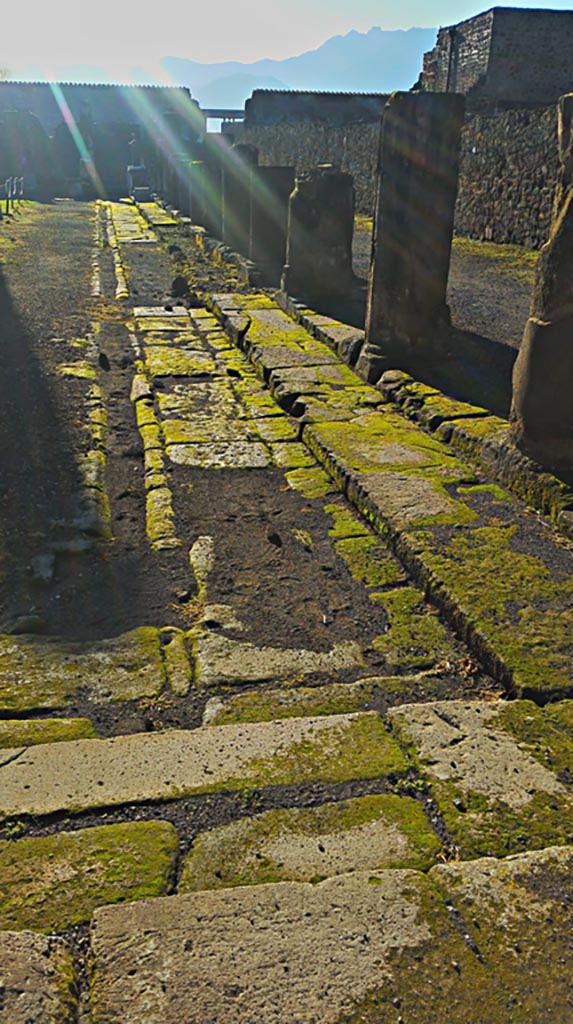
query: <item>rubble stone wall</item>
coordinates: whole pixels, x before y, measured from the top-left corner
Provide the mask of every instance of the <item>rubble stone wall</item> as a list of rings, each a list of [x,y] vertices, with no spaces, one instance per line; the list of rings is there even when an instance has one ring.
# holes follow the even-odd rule
[[[456,232],[474,238],[539,247],[547,240],[558,169],[557,120],[556,106],[467,115],[462,133],[462,144],[459,193],[456,210]],[[261,165],[295,165],[298,172],[308,170],[320,163],[334,163],[354,176],[358,212],[372,214],[375,204],[380,126],[376,123],[355,123],[337,127],[325,122],[304,121],[266,125],[246,125],[244,139],[259,147]]]

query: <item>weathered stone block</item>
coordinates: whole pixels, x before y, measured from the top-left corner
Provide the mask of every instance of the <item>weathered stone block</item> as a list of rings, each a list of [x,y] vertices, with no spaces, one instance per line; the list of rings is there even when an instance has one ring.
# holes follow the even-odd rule
[[[284,291],[312,302],[331,296],[341,297],[349,291],[353,282],[352,259],[352,243],[355,201],[352,177],[328,163],[297,177],[295,190],[290,197],[286,264],[283,273],[282,287]]]

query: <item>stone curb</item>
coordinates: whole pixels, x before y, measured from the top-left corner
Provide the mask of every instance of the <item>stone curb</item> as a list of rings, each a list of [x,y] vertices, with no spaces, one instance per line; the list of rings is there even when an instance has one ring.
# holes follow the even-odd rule
[[[285,371],[266,370],[263,336],[269,331],[268,353],[276,352],[282,328],[289,335],[302,331],[311,340],[305,325],[297,327],[275,300],[265,296],[219,295],[211,295],[210,306],[234,342],[256,365],[258,375],[266,379],[277,402],[290,409],[300,405],[303,442],[350,502],[354,504],[387,542],[426,593],[510,695],[529,698],[543,703],[570,695],[571,675],[564,644],[539,605],[531,610],[539,631],[532,649],[527,647],[510,615],[500,612],[510,632],[502,637],[496,624],[500,620],[480,612],[477,567],[472,574],[469,603],[457,568],[455,533],[445,563],[437,563],[428,516],[436,530],[443,526],[456,530],[481,523],[481,531],[458,533],[462,545],[471,538],[474,561],[478,545],[483,544],[489,524],[499,531],[500,559],[512,536],[508,531],[512,519],[498,520],[492,508],[478,520],[462,499],[456,508],[443,484],[463,486],[468,472],[478,487],[472,469],[456,459],[436,429],[435,439],[400,411],[393,411],[380,387],[375,388],[347,369],[357,394],[361,386],[370,408],[376,395],[385,407],[389,431],[398,431],[397,440],[387,444],[388,455],[381,463],[397,462],[395,471],[378,473],[376,452],[368,455],[367,427],[362,427],[359,413],[350,406],[342,408],[341,423],[315,418],[305,390],[319,395],[331,378],[342,395],[346,378],[320,366],[313,376],[304,366],[284,388]],[[461,428],[478,436],[491,429],[494,438],[506,424],[484,410],[456,402],[394,370],[386,381],[408,388],[407,397],[420,405],[444,427],[452,426],[448,415],[459,420]],[[560,616],[570,614],[570,591],[554,600]],[[519,601],[526,617],[531,603],[530,591],[519,583]],[[330,325],[348,332],[348,327],[321,316],[318,323],[323,333]],[[326,346],[326,351],[341,350],[349,339],[343,335],[336,345]],[[431,463],[442,454],[446,461],[441,475]],[[411,470],[403,452],[412,444],[411,466],[420,465],[420,471]],[[514,556],[522,559],[516,572],[528,572],[527,556]],[[563,552],[563,572],[567,571],[569,552]],[[307,344],[304,338],[293,339],[294,346]],[[527,534],[527,517],[518,520]],[[546,570],[542,556],[539,561],[541,576]],[[366,458],[365,470],[360,470],[360,458]],[[511,501],[502,494],[497,500]]]
[[[397,370],[386,372],[374,385],[387,399],[397,405],[404,414],[430,433],[434,433],[464,458],[479,463],[480,467],[529,505],[550,517],[555,527],[573,539],[573,490],[512,444],[507,435],[509,423],[469,404],[457,402],[438,392],[440,411],[432,409],[432,403],[420,396],[420,392],[429,390],[406,373]],[[364,331],[354,330],[355,337],[341,340],[339,327],[330,326],[324,317],[307,308],[306,304],[279,291],[275,297],[279,307],[318,339],[328,345],[360,375],[356,365],[365,336]],[[479,415],[491,423],[490,437],[471,430],[471,420]]]
[[[257,266],[252,260],[233,250],[222,241],[210,235],[203,226],[193,224],[192,220],[168,205],[163,205],[158,198],[154,204],[165,210],[169,217],[173,219],[173,224],[154,223],[147,208],[152,204],[136,204],[141,213],[162,239],[162,231],[171,229],[175,226],[179,227],[188,237],[192,237],[195,243],[208,258],[216,264],[229,263],[237,268],[242,283],[254,287],[261,287],[261,274]]]

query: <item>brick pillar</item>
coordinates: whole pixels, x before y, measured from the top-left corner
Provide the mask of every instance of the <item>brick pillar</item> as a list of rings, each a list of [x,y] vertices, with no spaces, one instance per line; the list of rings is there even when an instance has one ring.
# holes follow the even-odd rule
[[[573,135],[573,94],[561,98],[558,109],[561,170],[556,206],[548,242],[541,250],[537,266],[529,319],[526,324],[521,347],[514,366],[511,430],[514,441],[530,454],[549,465],[573,464],[573,175],[572,171]]]
[[[250,249],[250,209],[251,181],[253,170],[258,164],[258,149],[248,144],[237,143],[227,151],[223,167],[223,241],[232,249],[247,256]]]
[[[325,164],[296,177],[295,190],[290,197],[286,264],[283,271],[282,289],[292,295],[313,301],[344,296],[350,291],[353,282],[352,261],[352,243],[355,200],[352,176],[339,170],[332,165]]]
[[[258,266],[264,275],[278,285],[282,268],[285,263],[289,198],[294,188],[295,176],[294,167],[259,166],[251,178],[251,227],[249,256]]]
[[[380,146],[378,187],[366,321],[366,343],[360,361],[360,368],[373,382],[387,366],[406,366],[415,358],[432,359],[445,341],[450,321],[446,296],[458,179],[460,136],[464,112],[464,98],[456,95],[399,92],[393,95],[385,108]]]

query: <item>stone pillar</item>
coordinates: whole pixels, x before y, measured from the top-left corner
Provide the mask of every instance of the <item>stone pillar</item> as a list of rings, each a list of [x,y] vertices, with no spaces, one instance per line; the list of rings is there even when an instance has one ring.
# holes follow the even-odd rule
[[[218,239],[222,239],[222,157],[219,150],[206,150],[204,169],[205,202],[203,213],[204,218],[203,223],[209,234]]]
[[[529,319],[526,324],[521,347],[514,366],[512,407],[510,416],[512,437],[517,444],[534,457],[549,465],[573,464],[573,166],[573,94],[561,98],[558,109],[561,170],[556,206],[548,242],[541,249],[537,266]]]
[[[286,264],[283,273],[281,287],[291,295],[312,301],[345,296],[350,290],[353,282],[352,261],[352,244],[355,200],[352,176],[339,170],[332,165],[326,163],[296,178],[295,190],[290,197]]]
[[[360,369],[374,382],[385,368],[408,365],[413,356],[427,360],[435,356],[447,338],[450,319],[446,296],[458,179],[460,136],[464,113],[464,98],[457,95],[397,92],[385,107],[380,146],[379,175],[366,320],[366,342],[360,361]]]
[[[259,166],[251,177],[251,217],[249,257],[255,262],[267,278],[278,285],[282,268],[286,258],[286,250],[289,198],[294,188],[295,176],[295,167]]]
[[[208,182],[208,177],[206,165],[203,161],[196,160],[189,163],[188,171],[188,215],[194,225],[200,225],[206,227],[206,211],[208,196],[207,184]]]
[[[258,149],[248,144],[237,143],[227,151],[223,166],[223,241],[232,249],[247,256],[250,249],[250,208],[251,182],[253,170],[258,164]]]

